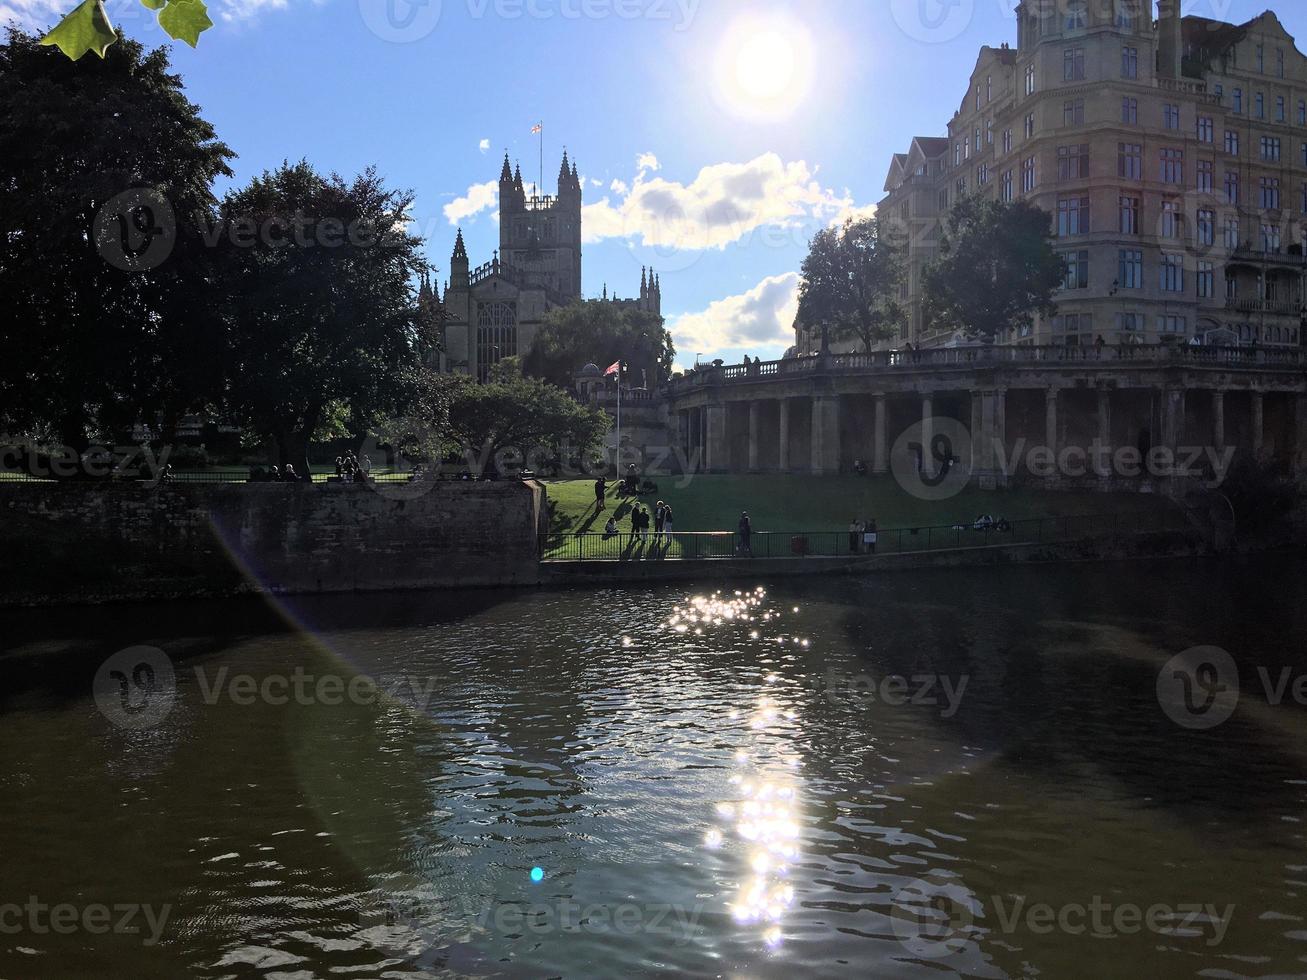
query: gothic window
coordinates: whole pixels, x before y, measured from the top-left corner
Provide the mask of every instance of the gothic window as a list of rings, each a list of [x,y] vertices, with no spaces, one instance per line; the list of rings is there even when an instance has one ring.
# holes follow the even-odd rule
[[[477,306],[477,359],[478,379],[483,382],[488,381],[490,368],[505,358],[516,356],[518,351],[516,312],[516,304],[511,302],[480,302]]]

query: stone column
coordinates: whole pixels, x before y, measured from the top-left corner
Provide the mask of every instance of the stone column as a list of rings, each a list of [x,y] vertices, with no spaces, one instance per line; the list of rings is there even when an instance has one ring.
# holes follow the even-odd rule
[[[722,403],[707,406],[705,411],[707,435],[706,468],[709,472],[718,473],[726,472],[728,461],[726,449],[726,407]]]
[[[1226,436],[1224,391],[1212,391],[1213,419],[1213,436],[1215,449],[1219,452],[1224,451]]]
[[[1058,443],[1058,406],[1059,392],[1057,388],[1047,388],[1045,392],[1045,438],[1048,449],[1056,456],[1059,450]]]
[[[830,395],[819,395],[812,398],[811,421],[812,425],[811,442],[812,468],[813,475],[829,475],[838,474],[840,466],[840,458],[839,405],[838,396]]]
[[[1301,477],[1307,469],[1307,395],[1300,394],[1295,397],[1295,452],[1294,461],[1295,473]]]
[[[1111,443],[1110,390],[1101,386],[1097,391],[1097,409],[1098,431],[1097,442],[1102,449],[1110,451]],[[1098,472],[1099,477],[1108,478],[1111,474],[1111,466],[1105,462]]]
[[[995,422],[991,452],[994,458],[994,465],[997,469],[1001,485],[1006,485],[1006,460],[1007,456],[1006,437],[1006,402],[1007,388],[999,388],[995,393]]]
[[[758,472],[759,466],[759,422],[760,404],[757,400],[749,402],[748,439],[748,469],[750,473]]]
[[[779,402],[779,468],[781,472],[788,472],[790,468],[790,442],[789,437],[790,403],[788,398],[781,398]]]
[[[874,397],[874,449],[873,472],[879,474],[888,473],[888,463],[889,447],[887,443],[887,410],[886,395],[879,394]]]
[[[1164,404],[1163,409],[1163,445],[1173,453],[1177,450],[1183,435],[1185,420],[1185,389],[1166,389],[1163,393]]]
[[[922,430],[921,434],[922,456],[922,467],[929,470],[933,458],[932,447],[934,428],[933,395],[928,393],[922,395]]]
[[[984,421],[984,398],[981,392],[973,390],[971,394],[971,420],[970,424],[971,444],[971,466],[973,475],[977,474],[982,465],[985,450],[983,429]]]
[[[1264,397],[1262,392],[1255,391],[1251,393],[1252,441],[1252,447],[1255,455],[1260,455],[1264,448],[1265,442],[1264,419]]]

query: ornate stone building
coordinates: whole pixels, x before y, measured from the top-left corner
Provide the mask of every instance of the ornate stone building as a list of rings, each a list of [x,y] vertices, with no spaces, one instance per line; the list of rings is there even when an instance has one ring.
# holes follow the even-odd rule
[[[556,196],[527,196],[519,165],[514,171],[506,155],[499,183],[500,246],[490,261],[472,269],[460,228],[457,235],[443,302],[433,287],[424,284],[421,301],[438,307],[443,324],[443,352],[440,359],[442,370],[471,374],[484,381],[493,366],[505,358],[527,354],[548,311],[582,299],[582,186],[578,169],[564,152]],[[661,312],[661,288],[657,275],[642,270],[640,299],[608,301]]]
[[[1161,0],[1156,23],[1146,0],[1022,0],[1017,8],[1018,44],[982,48],[967,90],[943,137],[920,137],[892,160],[879,213],[909,236],[909,277],[902,294],[911,316],[903,336],[887,345],[950,346],[963,341],[951,331],[932,331],[922,318],[922,271],[938,254],[941,227],[950,206],[965,194],[1031,201],[1048,211],[1068,270],[1057,314],[1005,342],[1026,345],[1177,341],[1297,347],[1304,315],[1304,221],[1307,214],[1307,62],[1274,13],[1267,12],[1239,26],[1180,13],[1180,0]],[[815,338],[800,333],[800,350],[814,350]]]

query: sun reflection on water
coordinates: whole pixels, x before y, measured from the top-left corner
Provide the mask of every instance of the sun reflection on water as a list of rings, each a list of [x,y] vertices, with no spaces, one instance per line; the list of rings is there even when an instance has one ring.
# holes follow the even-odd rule
[[[799,757],[790,740],[796,712],[786,709],[776,696],[783,679],[772,671],[761,676],[762,688],[749,711],[730,710],[728,720],[746,725],[748,744],[735,751],[730,798],[716,803],[716,815],[721,825],[705,832],[704,845],[709,850],[723,850],[739,858],[740,880],[727,906],[737,924],[755,932],[768,948],[778,948],[784,940],[784,918],[796,899],[789,872],[800,856],[800,797]],[[671,614],[666,626],[679,633],[732,624],[772,623],[782,618],[779,611],[762,609],[767,593],[760,587],[754,591],[694,597]],[[774,639],[775,644],[808,647],[807,640],[787,636]],[[746,634],[751,641],[762,640],[761,631],[752,629]]]

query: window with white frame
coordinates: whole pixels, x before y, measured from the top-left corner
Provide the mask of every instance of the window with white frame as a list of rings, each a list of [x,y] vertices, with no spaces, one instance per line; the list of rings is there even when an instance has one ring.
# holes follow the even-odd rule
[[[1063,254],[1067,270],[1063,288],[1068,290],[1089,288],[1089,250],[1080,250]]]
[[[1183,254],[1163,253],[1161,257],[1160,274],[1160,285],[1163,292],[1182,292],[1184,288],[1184,270],[1183,266],[1184,258]]]

